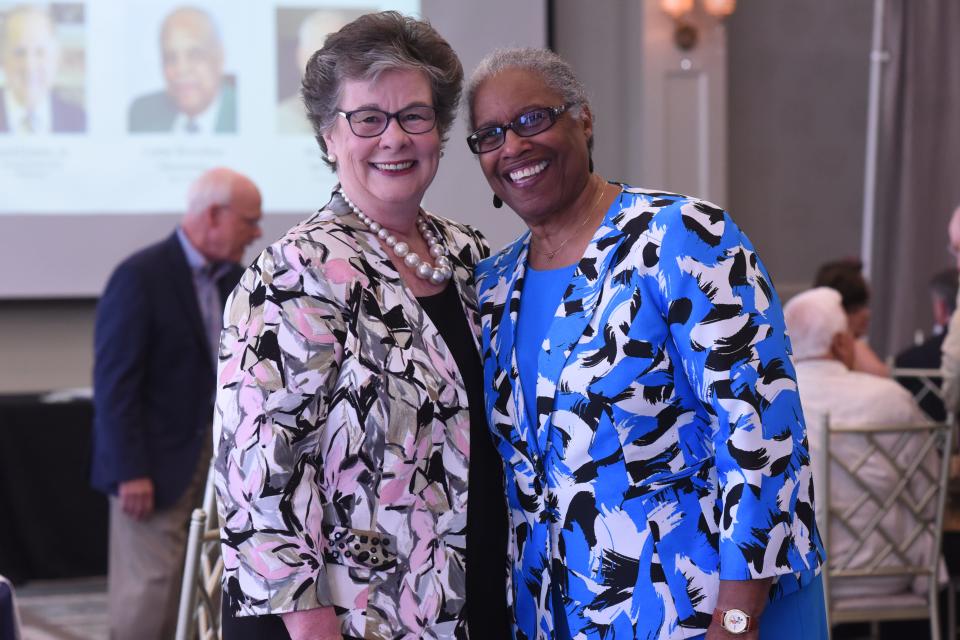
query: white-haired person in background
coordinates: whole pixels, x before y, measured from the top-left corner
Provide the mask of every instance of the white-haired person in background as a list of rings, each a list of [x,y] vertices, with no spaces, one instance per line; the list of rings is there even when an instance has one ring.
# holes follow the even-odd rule
[[[824,417],[829,416],[830,424],[849,427],[916,424],[928,421],[908,392],[891,379],[852,370],[855,338],[849,328],[840,293],[830,287],[818,287],[796,295],[784,305],[784,317],[792,344],[800,395],[814,461],[824,454],[821,446]],[[851,478],[834,465],[831,469],[831,491],[828,497],[822,485],[823,478],[815,474],[815,489],[818,523],[823,524],[827,503],[835,509],[848,509],[863,493]],[[831,581],[831,592],[839,597],[889,595],[909,590],[911,579],[907,576],[887,576],[878,578]],[[873,454],[868,461],[875,488],[882,495],[890,493],[899,478],[897,472],[882,454]],[[828,557],[843,558],[856,542],[850,530],[837,523],[830,523]],[[866,443],[862,438],[844,437],[831,440],[830,446],[833,453],[852,460],[863,453]],[[894,510],[882,521],[882,527],[896,539],[903,539],[908,531],[909,513]],[[879,533],[874,533],[853,557],[857,565],[870,561],[885,544]],[[850,519],[854,530],[862,530],[876,514],[876,508],[868,502]],[[916,456],[918,442],[914,441],[902,446],[897,458],[901,465]],[[929,557],[930,543],[913,545],[918,555],[915,561]],[[939,462],[934,452],[924,462],[936,478]],[[890,449],[896,446],[898,435],[880,436],[880,444],[889,444]]]
[[[960,314],[954,313],[947,327],[946,334],[942,347],[943,398],[945,407],[948,415],[957,413],[960,409]],[[956,260],[956,265],[960,270],[960,205],[954,211],[948,225],[949,250]]]

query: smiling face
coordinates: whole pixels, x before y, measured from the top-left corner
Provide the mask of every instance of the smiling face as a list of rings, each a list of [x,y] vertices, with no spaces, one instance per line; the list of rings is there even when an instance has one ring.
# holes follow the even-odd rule
[[[440,152],[440,136],[437,128],[422,134],[409,134],[402,129],[395,118],[391,118],[384,133],[365,139],[354,134],[345,118],[339,116],[332,127],[324,136],[328,152],[336,156],[337,175],[347,196],[366,214],[389,226],[389,220],[398,214],[417,210],[424,193],[436,175]],[[397,69],[383,72],[374,80],[343,80],[339,109],[348,112],[364,108],[373,108],[392,113],[415,105],[434,106],[431,87],[424,73],[415,70]]]
[[[191,9],[180,9],[167,18],[162,31],[161,44],[163,63],[163,71],[168,93],[180,111],[190,116],[200,114],[213,102],[220,90],[223,68],[223,51],[214,27],[205,13]]]
[[[12,12],[8,17],[3,40],[2,62],[8,88],[16,101],[26,109],[34,109],[47,99],[57,73],[59,58],[59,48],[49,18],[39,11],[23,10],[18,12]]]
[[[530,137],[521,137],[508,130],[503,146],[478,156],[484,174],[494,192],[529,224],[537,224],[570,208],[584,190],[590,176],[588,142],[592,133],[592,119],[588,110],[582,107],[578,116],[569,110],[562,114],[551,128]],[[564,97],[549,88],[540,76],[532,72],[519,69],[508,69],[489,78],[480,85],[473,98],[474,129],[505,124],[532,109],[562,106]]]

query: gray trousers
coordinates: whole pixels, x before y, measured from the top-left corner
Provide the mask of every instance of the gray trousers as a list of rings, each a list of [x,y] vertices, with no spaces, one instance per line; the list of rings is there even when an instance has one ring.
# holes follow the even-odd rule
[[[111,640],[170,640],[174,637],[190,516],[192,510],[201,506],[209,462],[209,451],[205,451],[201,456],[188,488],[176,503],[170,507],[155,512],[147,519],[140,521],[133,519],[121,510],[119,500],[114,496],[110,496],[110,515],[108,581],[108,609]]]

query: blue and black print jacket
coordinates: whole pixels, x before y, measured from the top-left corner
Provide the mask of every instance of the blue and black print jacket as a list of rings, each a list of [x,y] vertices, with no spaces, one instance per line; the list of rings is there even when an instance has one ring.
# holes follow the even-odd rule
[[[558,307],[538,360],[537,425],[528,421],[518,377],[514,340],[530,235],[526,234],[478,266],[486,404],[495,441],[505,463],[511,519],[512,593],[518,640],[553,637],[551,581],[558,582],[573,638],[684,638],[704,633],[716,603],[719,581],[777,577],[771,599],[797,590],[815,577],[825,555],[815,523],[809,448],[779,300],[750,242],[723,209],[691,197],[624,186],[591,240]]]

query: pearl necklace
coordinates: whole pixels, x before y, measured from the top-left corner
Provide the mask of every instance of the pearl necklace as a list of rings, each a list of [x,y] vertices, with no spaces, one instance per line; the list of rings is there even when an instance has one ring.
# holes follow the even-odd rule
[[[433,266],[410,249],[406,242],[400,241],[391,233],[380,224],[362,212],[347,196],[341,187],[338,192],[349,207],[357,216],[364,225],[389,247],[398,258],[402,259],[407,266],[415,270],[417,276],[434,284],[442,284],[451,278],[453,273],[450,260],[446,255],[446,250],[435,233],[431,230],[429,222],[422,211],[418,214],[417,227],[429,248],[430,255],[434,258],[435,266]]]

